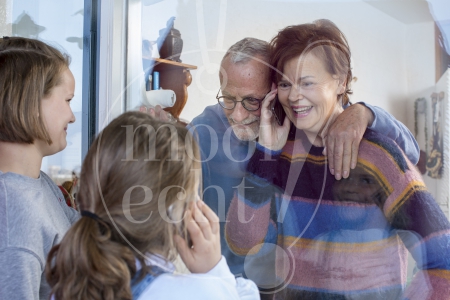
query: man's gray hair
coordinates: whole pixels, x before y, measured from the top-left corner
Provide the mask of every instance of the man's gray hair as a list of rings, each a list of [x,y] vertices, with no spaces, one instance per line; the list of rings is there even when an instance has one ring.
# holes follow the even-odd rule
[[[222,62],[228,57],[232,63],[246,63],[257,56],[258,56],[258,59],[262,59],[263,61],[268,62],[269,60],[269,44],[265,41],[254,38],[247,37],[239,41],[230,47],[224,56]]]

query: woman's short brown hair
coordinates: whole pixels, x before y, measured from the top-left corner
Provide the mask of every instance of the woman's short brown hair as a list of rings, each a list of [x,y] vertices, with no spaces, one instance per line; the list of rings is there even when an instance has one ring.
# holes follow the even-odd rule
[[[44,97],[49,96],[53,88],[61,83],[61,73],[69,67],[69,57],[62,54],[53,47],[54,51],[47,52],[40,49],[12,47],[10,48],[1,46],[5,39],[0,42],[0,86],[0,136],[0,141],[16,143],[25,143],[32,144],[35,139],[46,140],[50,145],[52,142],[40,114],[41,101]],[[49,50],[50,46],[45,48]]]
[[[337,27],[334,23],[328,20],[322,19],[310,23],[292,26],[289,26],[283,29],[274,37],[270,43],[271,53],[272,79],[275,82],[279,82],[283,76],[284,66],[289,60],[311,52],[324,62],[326,68],[329,73],[343,78],[346,84],[346,88],[342,96],[342,101],[344,105],[348,103],[349,99],[349,94],[352,94],[351,87],[352,73],[350,63],[351,54],[348,43],[344,35]]]

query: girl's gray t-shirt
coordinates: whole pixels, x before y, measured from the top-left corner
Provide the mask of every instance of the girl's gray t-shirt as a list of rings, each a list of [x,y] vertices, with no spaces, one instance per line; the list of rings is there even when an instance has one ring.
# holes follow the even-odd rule
[[[53,246],[61,242],[64,235],[73,223],[79,219],[79,212],[67,206],[64,198],[60,190],[44,172],[40,172],[40,177],[37,179],[13,173],[4,173],[0,172],[0,266],[2,266],[0,273],[0,299],[49,299],[50,288],[45,280],[44,270],[48,253]]]

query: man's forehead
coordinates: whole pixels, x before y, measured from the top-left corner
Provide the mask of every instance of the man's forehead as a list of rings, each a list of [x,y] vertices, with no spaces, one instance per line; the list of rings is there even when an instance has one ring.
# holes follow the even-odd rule
[[[256,63],[248,62],[250,63],[224,64],[222,65],[222,69],[220,73],[220,78],[221,88],[224,89],[232,87],[247,87],[251,86],[257,88],[261,88],[270,85],[269,78],[269,68],[265,65],[260,63]]]
[[[224,69],[240,70],[247,69],[252,69],[265,72],[269,70],[270,69],[269,64],[260,58],[256,57],[257,58],[253,58],[246,61],[236,62],[231,61],[231,59],[227,58],[222,61],[221,67]]]
[[[239,93],[251,94],[255,94],[254,96],[262,93],[267,92],[267,89],[271,86],[269,82],[263,78],[256,78],[250,81],[249,80],[241,81],[237,80],[233,80],[233,78],[228,78],[230,79],[221,83],[221,87],[222,93],[235,93],[239,90]]]

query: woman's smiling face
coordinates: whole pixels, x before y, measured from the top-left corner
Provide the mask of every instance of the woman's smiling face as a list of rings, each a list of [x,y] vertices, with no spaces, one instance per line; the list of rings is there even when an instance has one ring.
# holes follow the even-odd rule
[[[336,108],[342,107],[338,102],[338,95],[342,94],[345,90],[345,85],[339,80],[339,76],[331,74],[328,72],[322,60],[311,52],[303,56],[299,56],[287,61],[283,69],[283,77],[278,83],[278,97],[288,117],[297,129],[304,130],[310,140],[318,134]]]

